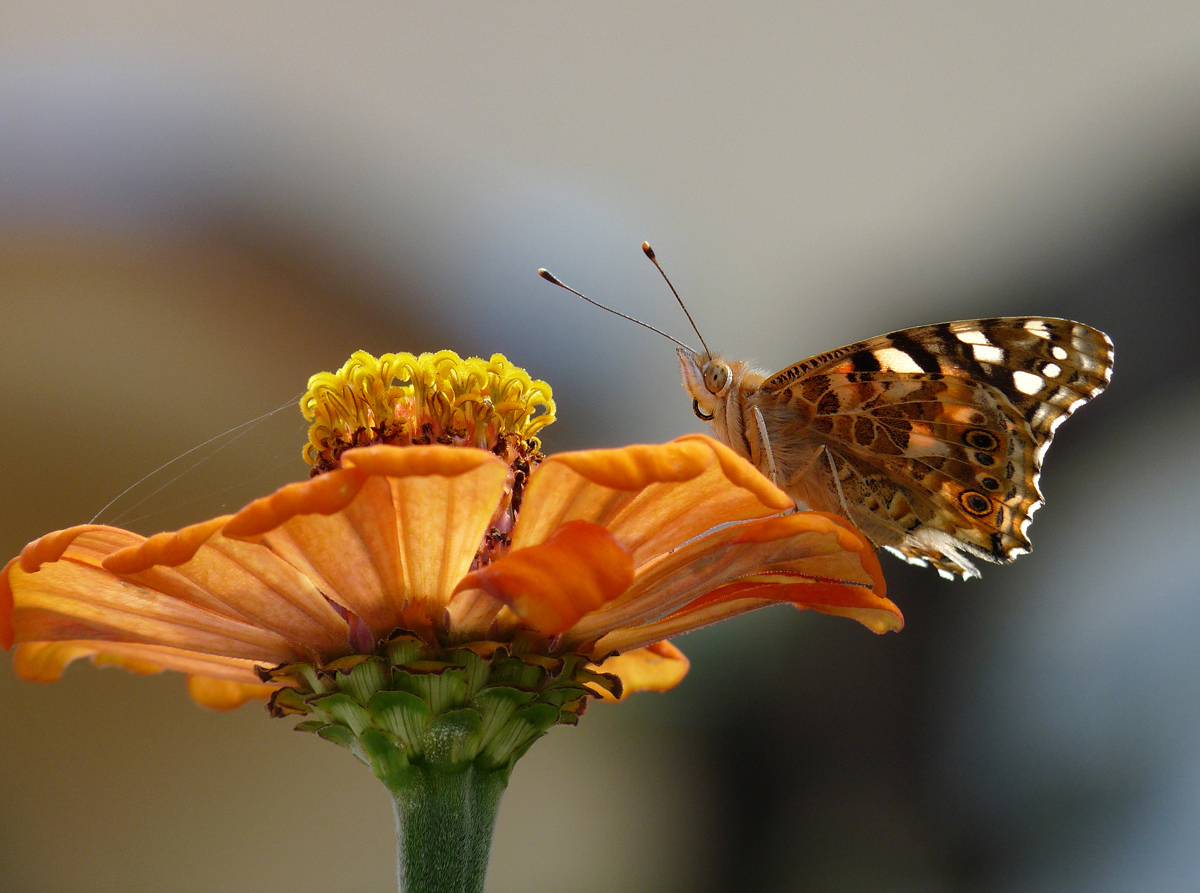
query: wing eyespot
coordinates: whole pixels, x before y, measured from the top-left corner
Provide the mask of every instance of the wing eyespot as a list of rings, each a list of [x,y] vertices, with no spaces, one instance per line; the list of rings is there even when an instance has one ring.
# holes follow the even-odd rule
[[[996,449],[999,444],[997,438],[991,432],[977,428],[966,431],[963,436],[963,440],[966,445],[974,449],[984,451],[991,451]]]
[[[971,490],[965,490],[960,495],[958,500],[961,507],[971,515],[977,517],[983,517],[989,515],[992,511],[992,504],[989,498],[977,491]]]

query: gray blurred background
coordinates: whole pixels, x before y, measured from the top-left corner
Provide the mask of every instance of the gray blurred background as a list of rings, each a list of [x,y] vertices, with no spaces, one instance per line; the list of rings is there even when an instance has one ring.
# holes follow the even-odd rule
[[[895,328],[956,318],[1031,313],[1078,318],[1113,335],[1118,360],[1111,390],[1062,429],[1048,460],[1032,555],[963,585],[884,559],[892,596],[908,618],[903,633],[877,638],[850,622],[778,608],[679,639],[694,669],[679,690],[592,709],[578,729],[556,729],[519,764],[502,809],[488,891],[981,891],[1190,891],[1200,887],[1200,527],[1195,480],[1200,448],[1200,5],[1190,2],[699,4],[7,3],[0,12],[0,394],[7,458],[0,466],[0,559],[42,533],[88,520],[124,488],[183,451],[294,399],[311,373],[337,367],[354,349],[503,353],[554,385],[561,421],[545,433],[548,450],[664,440],[699,427],[680,388],[671,345],[537,280],[537,267],[687,340],[686,323],[637,246],[649,238],[713,347],[769,368]],[[78,665],[53,687],[0,678],[0,890],[10,893],[394,890],[391,810],[381,786],[344,751],[293,732],[255,706],[220,715],[192,706],[177,675],[143,678]],[[302,474],[304,422],[291,408],[179,461],[101,516],[147,533],[226,512]]]

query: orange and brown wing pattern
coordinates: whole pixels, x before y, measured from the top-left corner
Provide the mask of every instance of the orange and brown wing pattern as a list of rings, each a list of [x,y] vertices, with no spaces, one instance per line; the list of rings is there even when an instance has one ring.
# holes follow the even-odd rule
[[[765,380],[761,390],[764,412],[773,414],[782,428],[782,440],[818,444],[828,452],[827,462],[810,461],[787,486],[808,504],[848,515],[872,540],[914,563],[931,564],[944,575],[978,576],[970,556],[1003,563],[1029,550],[1027,530],[1033,514],[1043,502],[1038,483],[1044,454],[1059,423],[1104,389],[1112,373],[1112,344],[1102,332],[1072,321],[1039,318],[1002,318],[945,323],[899,331],[805,360]]]

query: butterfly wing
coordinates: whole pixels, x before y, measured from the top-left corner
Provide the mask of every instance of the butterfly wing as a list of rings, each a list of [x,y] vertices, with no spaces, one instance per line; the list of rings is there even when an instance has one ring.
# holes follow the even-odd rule
[[[810,506],[844,514],[877,543],[914,563],[934,565],[944,576],[978,576],[971,556],[1004,563],[1029,550],[1028,525],[1043,501],[1038,482],[1045,452],[1060,422],[1104,389],[1112,373],[1112,343],[1103,333],[1074,321],[1043,318],[1001,318],[952,322],[900,331],[844,347],[788,367],[761,385],[761,407],[775,443],[799,445],[793,455],[783,454],[784,486]]]

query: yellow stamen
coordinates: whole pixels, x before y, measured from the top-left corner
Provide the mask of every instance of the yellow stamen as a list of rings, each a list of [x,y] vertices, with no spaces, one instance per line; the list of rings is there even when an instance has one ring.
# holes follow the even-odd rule
[[[463,358],[449,350],[415,356],[409,353],[387,354],[377,358],[363,351],[355,352],[339,372],[314,374],[299,405],[310,424],[309,442],[304,449],[305,461],[321,470],[335,467],[342,450],[375,442],[403,445],[415,443],[456,443],[492,449],[505,437],[517,437],[534,450],[541,446],[535,434],[555,419],[551,388],[546,382],[532,379],[525,370],[510,363],[502,354],[493,354],[490,360]]]

